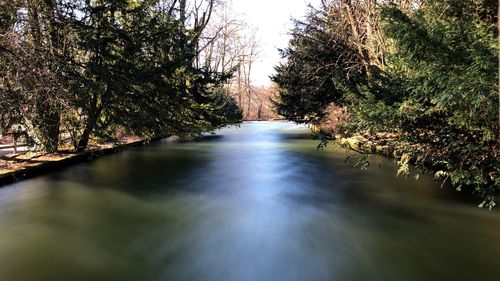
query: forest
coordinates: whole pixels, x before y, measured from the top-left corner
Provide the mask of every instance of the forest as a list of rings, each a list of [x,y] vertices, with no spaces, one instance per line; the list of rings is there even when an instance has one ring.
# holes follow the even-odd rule
[[[20,124],[28,143],[33,149],[53,152],[68,145],[79,151],[85,150],[91,142],[110,141],[127,134],[148,138],[176,135],[191,136],[238,122],[243,118],[260,118],[264,116],[262,103],[266,101],[253,93],[259,90],[250,84],[250,69],[257,52],[257,42],[249,27],[242,21],[232,17],[229,6],[221,1],[151,0],[145,1],[109,0],[0,0],[0,135],[12,133],[12,126]],[[259,111],[258,116],[251,116],[248,111]],[[267,107],[267,116],[272,114]]]
[[[421,172],[430,172],[445,184],[450,184],[457,190],[470,189],[482,198],[481,206],[492,208],[500,185],[498,63],[498,2],[493,0],[366,0],[323,0],[319,6],[310,6],[304,19],[295,19],[288,47],[279,50],[282,60],[271,77],[274,84],[268,87],[257,87],[252,81],[253,66],[260,54],[258,30],[233,13],[230,1],[206,0],[153,0],[141,1],[119,0],[0,0],[0,135],[17,135],[34,151],[57,152],[63,148],[83,152],[92,144],[115,141],[129,135],[149,139],[175,135],[188,138],[246,120],[286,119],[318,128],[322,146],[332,139],[360,136],[371,143],[396,148],[400,175],[418,177]],[[369,166],[368,156],[362,153],[356,165]]]
[[[357,1],[353,0],[324,0],[319,8],[310,8],[305,20],[296,20],[288,48],[280,49],[284,62],[277,66],[273,80],[278,86],[278,95],[274,102],[278,113],[290,120],[320,127],[323,139],[360,135],[376,143],[388,144],[399,147],[399,174],[417,176],[422,171],[433,172],[436,178],[452,185],[456,190],[469,189],[483,198],[480,206],[492,208],[495,204],[494,199],[500,185],[500,168],[498,62],[498,2],[494,0],[462,0],[402,0],[398,1],[380,0]],[[410,171],[410,163],[416,164],[416,171]]]
[[[424,281],[500,280],[500,117],[498,0],[0,0],[0,281]]]

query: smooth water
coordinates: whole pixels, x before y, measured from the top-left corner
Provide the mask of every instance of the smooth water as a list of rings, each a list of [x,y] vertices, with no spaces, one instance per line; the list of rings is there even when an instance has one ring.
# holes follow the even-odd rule
[[[160,143],[102,158],[92,162],[68,168],[61,172],[0,188],[0,281],[67,281],[90,280],[116,281],[203,280],[209,281],[240,280],[271,281],[366,280],[500,280],[500,214],[477,208],[467,197],[443,188],[424,175],[418,180],[396,178],[393,161],[372,159],[370,169],[364,171],[345,164],[345,151],[330,147],[323,151],[316,151],[317,141],[309,140],[308,129],[284,122],[249,122],[238,128],[226,128],[199,142],[183,143]]]

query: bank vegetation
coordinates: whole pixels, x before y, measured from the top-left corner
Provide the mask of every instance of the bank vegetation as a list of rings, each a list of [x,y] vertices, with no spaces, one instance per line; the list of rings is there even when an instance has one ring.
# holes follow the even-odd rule
[[[369,140],[397,146],[399,150],[400,173],[410,175],[410,162],[415,164],[418,169],[432,172],[439,179],[450,183],[456,190],[471,189],[482,198],[480,206],[492,208],[500,186],[498,60],[498,2],[494,0],[397,0],[324,0],[319,8],[311,8],[304,21],[296,21],[288,47],[281,50],[284,62],[277,66],[273,79],[278,85],[278,96],[274,102],[278,113],[295,122],[311,124],[323,128],[322,133],[328,137],[351,137],[357,135]]]
[[[38,151],[55,152],[63,145],[70,145],[79,151],[86,150],[91,141],[105,142],[129,135],[149,138],[173,135],[194,135],[238,122],[242,119],[242,112],[234,99],[225,93],[224,87],[233,74],[229,69],[222,71],[207,67],[203,53],[208,44],[207,40],[208,26],[220,5],[219,1],[211,0],[188,1],[184,0],[0,0],[0,128],[4,134],[10,132],[13,125],[22,129],[22,136],[31,148]]]

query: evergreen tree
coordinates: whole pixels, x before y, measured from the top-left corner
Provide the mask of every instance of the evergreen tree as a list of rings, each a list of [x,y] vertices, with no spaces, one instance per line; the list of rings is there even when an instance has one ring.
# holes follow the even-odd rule
[[[457,189],[469,186],[475,187],[485,200],[484,204],[492,206],[495,192],[500,183],[499,143],[498,102],[498,41],[496,9],[492,9],[490,2],[480,3],[472,1],[430,1],[420,10],[410,15],[404,13],[395,7],[384,7],[383,13],[387,22],[386,33],[394,44],[394,52],[390,53],[388,65],[393,76],[402,82],[397,94],[404,97],[404,101],[398,105],[396,118],[399,124],[399,129],[404,140],[422,145],[417,148],[407,150],[419,164],[429,164],[439,170],[437,175],[450,180]]]
[[[24,124],[28,129],[28,133],[38,147],[48,151],[58,150],[61,135],[69,135],[78,151],[86,149],[91,138],[110,139],[119,131],[146,137],[153,137],[177,134],[199,134],[241,120],[241,111],[236,107],[233,100],[221,95],[219,89],[227,78],[227,74],[209,73],[194,66],[200,32],[209,20],[209,16],[197,21],[193,28],[188,28],[186,14],[183,7],[185,2],[157,0],[134,1],[130,0],[81,0],[75,1],[53,0],[22,0],[12,1],[0,0],[2,5],[0,24],[0,72],[2,76],[0,83],[0,115],[3,128],[14,121]]]
[[[393,4],[379,6],[374,16],[368,6],[356,6],[350,1],[330,1],[318,12],[313,13],[304,23],[297,23],[287,49],[283,52],[286,62],[276,67],[277,73],[273,78],[280,88],[278,98],[275,103],[278,112],[292,121],[316,124],[324,121],[326,107],[330,103],[347,106],[350,119],[339,128],[347,137],[353,133],[393,132],[398,135],[397,144],[404,147],[400,172],[408,173],[410,160],[420,168],[433,170],[439,178],[450,181],[458,189],[471,186],[483,199],[481,206],[492,207],[500,185],[498,87],[498,3],[492,0],[476,1],[431,0],[417,6],[404,7]],[[371,43],[369,36],[381,25],[382,39]],[[361,29],[364,25],[352,20],[352,11],[356,8],[358,19],[372,24],[369,28]],[[383,52],[375,56],[377,48],[372,47],[383,41]],[[370,23],[370,19],[380,19],[376,24]],[[345,22],[355,23],[346,29]]]

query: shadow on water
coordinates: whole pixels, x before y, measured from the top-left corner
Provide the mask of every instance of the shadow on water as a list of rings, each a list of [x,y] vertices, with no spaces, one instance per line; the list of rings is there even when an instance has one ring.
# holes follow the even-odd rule
[[[0,190],[0,280],[30,281],[85,280],[187,280],[349,280],[493,280],[500,275],[497,258],[500,253],[500,218],[498,211],[488,212],[457,200],[425,175],[418,181],[394,177],[396,168],[383,158],[374,159],[368,172],[344,164],[345,153],[331,145],[324,151],[316,151],[317,141],[310,140],[307,128],[284,122],[248,122],[237,128],[225,128],[200,141],[181,143],[162,143],[121,153],[69,168],[61,172],[19,183]]]
[[[205,142],[218,141],[219,141],[225,136],[221,135],[214,134],[210,134],[208,135],[204,135],[198,140],[197,141]]]

